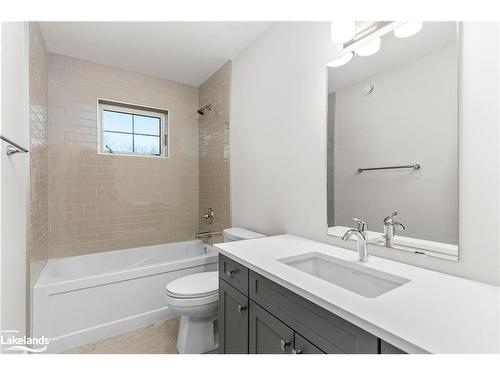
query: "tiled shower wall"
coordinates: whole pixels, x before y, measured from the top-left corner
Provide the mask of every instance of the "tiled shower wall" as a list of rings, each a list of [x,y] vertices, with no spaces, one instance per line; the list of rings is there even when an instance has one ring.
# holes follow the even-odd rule
[[[205,221],[201,221],[200,230],[220,231],[231,226],[230,209],[229,153],[229,97],[231,70],[231,62],[228,62],[202,84],[199,89],[199,102],[200,106],[211,104],[213,109],[199,118],[199,166],[200,170],[199,183],[200,217],[208,208],[212,208],[215,213],[214,223],[210,226]]]
[[[47,120],[48,106],[48,57],[45,46],[38,24],[31,22],[29,26],[29,100],[30,122],[30,150],[29,154],[30,166],[29,228],[28,243],[28,250],[31,273],[31,284],[36,280],[48,257],[48,124]]]
[[[49,63],[49,258],[68,256],[192,239],[199,228],[198,114],[198,88],[166,80],[146,76],[102,65],[50,53]],[[135,156],[97,155],[97,98],[167,109],[169,113],[170,158],[158,158]]]

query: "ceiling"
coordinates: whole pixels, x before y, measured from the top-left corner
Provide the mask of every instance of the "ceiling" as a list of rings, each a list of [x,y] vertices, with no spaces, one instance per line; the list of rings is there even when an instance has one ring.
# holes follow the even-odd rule
[[[270,26],[271,22],[39,22],[48,51],[112,66],[148,75],[176,81],[192,85],[199,86],[225,63],[236,55],[255,40]]]
[[[376,54],[366,57],[356,56],[349,62],[341,67],[333,68],[328,68],[328,92],[331,93],[338,89],[349,86],[355,83],[360,82],[376,74],[396,68],[405,64],[443,49],[457,44],[457,22],[424,22],[424,26],[420,32],[410,37],[404,38],[398,38],[391,32],[382,37],[381,46],[380,50]]]

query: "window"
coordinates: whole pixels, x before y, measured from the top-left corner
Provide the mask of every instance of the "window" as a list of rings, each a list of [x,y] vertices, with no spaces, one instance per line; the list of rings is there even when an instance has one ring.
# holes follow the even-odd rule
[[[100,126],[99,133],[99,153],[111,154],[140,155],[146,156],[167,157],[168,153],[167,111],[153,109],[131,105],[115,103],[104,101],[99,101]]]

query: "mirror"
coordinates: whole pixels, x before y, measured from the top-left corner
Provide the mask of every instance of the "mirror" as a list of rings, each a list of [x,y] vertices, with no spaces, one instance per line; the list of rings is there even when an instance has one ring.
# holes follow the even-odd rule
[[[335,236],[342,236],[349,227],[356,227],[355,216],[368,224],[368,242],[376,245],[458,261],[458,111],[459,25],[455,22],[424,22],[419,32],[407,37],[397,37],[396,23],[383,31],[378,52],[367,56],[359,56],[354,49],[354,57],[344,65],[328,68],[328,160],[327,164],[328,198],[328,233]],[[358,31],[353,40],[343,45],[344,51],[361,44]],[[365,52],[371,48],[366,44]],[[378,22],[385,25],[391,22]]]

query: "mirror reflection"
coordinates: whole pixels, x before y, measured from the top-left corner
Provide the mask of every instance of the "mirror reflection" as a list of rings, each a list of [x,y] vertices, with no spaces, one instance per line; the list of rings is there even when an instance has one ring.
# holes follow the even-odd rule
[[[367,234],[368,242],[383,246],[457,260],[458,254],[458,26],[456,22],[425,22],[411,32],[410,25],[394,29],[395,23],[382,22],[378,23],[358,23],[354,38],[343,44],[344,53],[328,66],[328,234],[342,236],[349,227],[362,228]],[[332,26],[332,40],[335,31]]]

